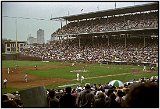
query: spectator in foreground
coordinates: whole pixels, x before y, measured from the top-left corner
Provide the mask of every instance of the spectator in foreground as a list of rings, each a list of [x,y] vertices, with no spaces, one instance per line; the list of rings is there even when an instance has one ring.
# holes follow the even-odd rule
[[[158,108],[159,106],[159,88],[157,84],[149,83],[143,83],[145,84],[140,83],[132,87],[128,93],[128,96],[126,98],[126,107],[133,108]]]
[[[116,101],[118,102],[121,107],[123,107],[124,101],[124,99],[122,98],[124,94],[122,91],[123,90],[118,90],[117,95]]]
[[[59,106],[59,101],[56,97],[55,95],[55,91],[54,90],[50,90],[49,93],[48,101],[49,103],[49,107],[51,107],[58,108]]]
[[[103,92],[99,92],[97,96],[98,96],[98,99],[95,100],[95,103],[94,107],[97,108],[105,108],[107,103],[106,101],[105,96]]]
[[[113,93],[111,93],[109,97],[109,99],[107,103],[107,107],[112,108],[119,108],[120,106],[116,100],[114,99],[116,99],[116,95]]]
[[[2,108],[17,108],[18,107],[17,103],[13,100],[9,100],[8,96],[6,95],[2,95]]]
[[[106,101],[109,101],[110,97],[110,96],[113,92],[114,90],[113,89],[109,89],[106,93],[107,97],[106,95]]]
[[[89,108],[93,107],[95,100],[94,95],[95,94],[91,93],[91,88],[89,84],[86,84],[85,86],[85,90],[81,92],[78,98],[78,104],[77,102],[78,106],[78,107],[85,108]]]
[[[75,108],[76,106],[76,97],[72,95],[71,94],[71,87],[66,87],[65,89],[65,93],[60,99],[60,107],[63,108]]]

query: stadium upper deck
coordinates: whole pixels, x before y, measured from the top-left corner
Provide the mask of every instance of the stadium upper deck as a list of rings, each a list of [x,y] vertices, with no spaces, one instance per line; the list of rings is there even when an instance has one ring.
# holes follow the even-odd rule
[[[141,5],[127,7],[123,8],[112,9],[103,11],[99,11],[95,12],[80,14],[76,15],[68,16],[53,18],[51,20],[57,19],[61,20],[63,19],[70,22],[62,27],[52,34],[52,36],[64,37],[79,36],[83,36],[90,35],[88,36],[102,35],[106,35],[129,34],[141,34],[141,33],[149,35],[157,35],[158,31],[158,3],[153,3],[149,4]]]

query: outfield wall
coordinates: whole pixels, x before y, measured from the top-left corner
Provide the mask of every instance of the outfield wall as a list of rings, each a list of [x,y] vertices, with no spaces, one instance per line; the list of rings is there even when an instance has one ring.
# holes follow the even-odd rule
[[[24,60],[37,61],[41,61],[42,59],[38,57],[28,56],[23,55],[19,53],[15,54],[17,53],[13,54],[2,54],[2,60]]]
[[[17,60],[18,59],[18,55],[20,55],[15,53],[13,54],[9,53],[11,54],[2,54],[2,60]]]

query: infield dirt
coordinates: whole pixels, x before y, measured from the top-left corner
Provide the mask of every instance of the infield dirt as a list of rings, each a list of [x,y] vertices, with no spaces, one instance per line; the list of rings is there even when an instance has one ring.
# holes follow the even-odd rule
[[[28,82],[25,82],[24,78],[24,74],[26,74],[23,72],[27,72],[29,70],[35,70],[35,68],[33,67],[20,67],[16,69],[15,68],[11,68],[10,71],[9,75],[7,69],[8,68],[3,68],[2,71],[2,79],[3,81],[6,77],[8,81],[7,82],[7,87],[18,88],[27,88],[39,86],[43,86],[44,84],[44,86],[52,84],[67,83],[73,80],[58,78],[43,78],[37,77],[33,75],[28,75]],[[42,66],[38,67],[38,70],[47,69],[45,70],[52,68],[64,68],[65,66],[52,65],[48,65],[46,66]]]

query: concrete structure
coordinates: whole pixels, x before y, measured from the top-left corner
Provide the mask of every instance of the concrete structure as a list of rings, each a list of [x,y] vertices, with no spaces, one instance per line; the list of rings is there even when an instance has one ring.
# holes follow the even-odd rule
[[[16,41],[6,41],[5,44],[5,53],[16,53]],[[23,48],[26,44],[26,42],[24,41],[17,41],[17,52],[20,52],[22,50],[20,49],[24,49]]]
[[[37,31],[37,42],[38,44],[42,44],[45,43],[44,38],[44,30],[40,29]]]
[[[54,32],[51,36],[51,41],[57,40],[56,39]]]
[[[35,38],[31,36],[29,38],[28,36],[27,42],[28,44],[32,44],[37,43],[37,38]]]
[[[23,104],[23,105],[26,109],[27,106],[27,108],[31,107],[32,108],[36,107],[37,108],[42,107],[46,107],[48,106],[47,101],[47,94],[46,90],[44,86],[38,86],[40,87],[36,87],[29,89],[19,91],[21,100],[22,100]]]

